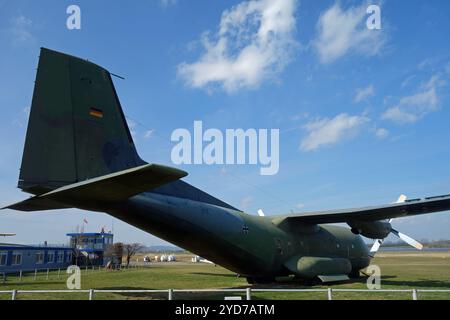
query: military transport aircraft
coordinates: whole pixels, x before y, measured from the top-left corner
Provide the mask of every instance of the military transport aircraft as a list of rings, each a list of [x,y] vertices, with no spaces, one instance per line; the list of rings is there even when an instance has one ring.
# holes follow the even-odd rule
[[[16,235],[17,234],[7,233],[0,233],[0,237],[11,237]]]
[[[382,242],[391,232],[420,250],[421,244],[391,228],[390,219],[450,210],[450,196],[443,196],[411,200],[401,197],[397,203],[380,206],[343,210],[336,210],[279,216],[250,215],[208,194],[181,180],[187,173],[178,169],[145,162],[138,155],[109,72],[92,62],[43,48],[41,50],[18,187],[33,196],[25,201],[4,208],[28,212],[72,208],[104,212],[179,246],[243,276],[251,283],[263,283],[285,276],[306,280],[326,280],[359,276],[361,270],[367,267]],[[361,236],[378,240],[370,251]],[[347,223],[350,228],[332,225],[334,223]]]

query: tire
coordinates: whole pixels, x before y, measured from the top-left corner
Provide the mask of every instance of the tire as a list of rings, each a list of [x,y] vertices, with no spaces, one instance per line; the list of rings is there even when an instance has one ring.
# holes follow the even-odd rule
[[[273,283],[275,282],[275,278],[271,277],[247,277],[247,282],[250,284],[268,284]]]
[[[302,282],[305,286],[311,287],[317,285],[321,283],[319,279],[317,278],[313,278],[311,279],[303,279]]]
[[[357,279],[361,277],[360,272],[360,270],[352,270],[350,274],[349,275],[348,274],[349,278],[353,279]]]

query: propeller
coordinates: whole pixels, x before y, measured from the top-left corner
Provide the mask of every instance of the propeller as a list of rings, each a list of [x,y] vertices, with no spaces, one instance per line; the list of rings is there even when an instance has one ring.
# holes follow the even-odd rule
[[[373,257],[374,257],[376,253],[377,253],[383,242],[384,241],[380,239],[376,239],[370,251],[370,256]]]
[[[417,241],[410,237],[392,228],[391,229],[391,233],[398,237],[400,239],[418,250],[422,250],[423,249],[423,245]],[[370,256],[373,258],[378,251],[384,241],[384,239],[376,239],[370,251]],[[401,195],[397,201],[394,203],[401,204],[399,203],[404,203],[407,199],[406,195]],[[393,220],[394,219],[389,219],[389,225]]]
[[[401,195],[400,195],[398,199],[395,203],[398,204],[406,202],[407,198],[407,196],[403,194]]]
[[[406,235],[394,229],[393,228],[391,232],[405,242],[419,250],[421,250],[423,249],[423,245],[417,241]]]

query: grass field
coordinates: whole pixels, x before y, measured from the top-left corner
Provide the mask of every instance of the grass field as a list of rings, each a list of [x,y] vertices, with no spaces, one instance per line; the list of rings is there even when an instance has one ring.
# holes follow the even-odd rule
[[[185,262],[189,258],[181,256],[181,262],[175,263],[155,264],[145,268],[123,270],[119,271],[82,271],[82,289],[125,290],[158,289],[248,288],[245,278],[239,278],[228,270],[213,265],[201,263],[197,264]],[[382,289],[450,289],[450,252],[446,253],[387,253],[381,254],[372,262],[381,268],[382,274]],[[45,273],[40,273],[35,281],[33,274],[26,275],[20,282],[18,277],[10,276],[5,284],[0,283],[0,290],[65,290],[66,275],[62,274],[59,280],[56,272],[51,272],[47,281]],[[411,293],[353,293],[333,292],[333,299],[411,299]],[[326,293],[252,293],[252,299],[327,299]],[[95,299],[166,299],[168,294],[130,294],[102,293],[95,295]],[[87,293],[67,293],[65,294],[20,294],[17,299],[87,299]],[[223,299],[225,294],[213,293],[175,293],[174,299]],[[355,289],[366,289],[365,279],[363,278],[355,282],[335,284],[330,287],[334,289],[348,288]],[[419,293],[419,299],[450,299],[450,293]],[[281,284],[252,286],[252,288],[307,288],[294,283]],[[11,299],[10,294],[0,294],[0,299]],[[326,288],[329,286],[316,286],[312,288]]]

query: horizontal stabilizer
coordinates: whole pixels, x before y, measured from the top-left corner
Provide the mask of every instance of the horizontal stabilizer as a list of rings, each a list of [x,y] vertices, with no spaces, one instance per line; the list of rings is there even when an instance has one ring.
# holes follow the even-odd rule
[[[180,179],[188,175],[186,172],[174,168],[152,164],[148,164],[140,167],[133,168],[66,186],[44,194],[31,198],[20,203],[9,206],[3,209],[10,209],[22,211],[37,211],[58,209],[74,207],[82,208],[89,206],[93,203],[111,203],[123,201],[135,195],[145,192],[163,185]]]
[[[71,206],[65,205],[49,199],[37,197],[32,197],[32,198],[3,208],[1,209],[9,209],[19,211],[27,212],[42,211],[62,209],[67,209],[73,207]]]

